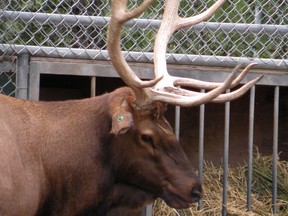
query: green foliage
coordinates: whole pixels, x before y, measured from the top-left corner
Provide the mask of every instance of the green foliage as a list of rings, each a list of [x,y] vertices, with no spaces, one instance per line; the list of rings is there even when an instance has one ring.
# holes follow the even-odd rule
[[[0,93],[8,95],[15,97],[15,92],[16,86],[15,88],[16,78],[16,74],[11,72],[5,72],[1,70],[0,73]]]

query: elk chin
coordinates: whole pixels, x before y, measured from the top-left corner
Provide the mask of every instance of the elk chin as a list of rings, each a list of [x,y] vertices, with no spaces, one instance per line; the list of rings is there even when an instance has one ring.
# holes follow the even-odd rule
[[[181,209],[188,208],[193,206],[193,203],[198,202],[202,197],[202,189],[201,185],[198,185],[198,186],[192,189],[190,194],[188,191],[186,191],[182,194],[178,190],[170,188],[170,190],[168,189],[169,187],[164,192],[160,198],[164,200],[167,205],[173,208],[177,209]]]
[[[179,209],[183,209],[192,207],[194,202],[197,202],[193,198],[190,200],[183,199],[183,198],[174,194],[166,193],[168,194],[164,194],[164,196],[160,199],[163,199],[167,205],[171,207],[172,208]]]

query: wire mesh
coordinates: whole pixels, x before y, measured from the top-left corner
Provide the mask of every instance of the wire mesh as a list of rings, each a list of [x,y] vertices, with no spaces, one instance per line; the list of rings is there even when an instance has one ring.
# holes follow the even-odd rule
[[[0,93],[15,97],[16,83],[16,59],[12,57],[7,59],[8,58],[0,57]]]
[[[102,26],[94,25],[92,18],[90,23],[81,23],[77,16],[95,16],[106,17],[110,15],[110,5],[108,0],[87,0],[69,1],[57,0],[49,1],[45,0],[37,1],[6,1],[2,2],[1,29],[1,43],[9,44],[77,48],[105,50],[106,40],[107,23]],[[174,53],[206,55],[238,56],[245,57],[253,57],[279,59],[287,57],[288,42],[287,41],[287,32],[283,36],[276,31],[270,34],[263,30],[255,34],[248,29],[245,33],[234,31],[233,27],[228,31],[223,32],[220,25],[218,29],[212,31],[205,29],[205,24],[202,29],[197,30],[189,29],[178,31],[174,36],[169,45],[169,52]],[[274,25],[288,25],[288,7],[286,1],[250,1],[228,1],[208,22],[229,23],[236,23]],[[157,29],[153,28],[148,25],[144,28],[133,26],[123,32],[123,50],[129,51],[150,52],[153,48],[153,42]],[[182,0],[179,12],[181,16],[189,16],[199,13],[208,8],[214,1],[202,1],[198,0],[191,3],[187,0]],[[159,19],[163,8],[163,1],[155,1],[154,5],[139,18]],[[6,12],[13,12],[30,13],[30,19],[23,19],[20,14],[11,20],[3,14]],[[74,18],[74,22],[64,20],[62,15],[72,15]],[[135,7],[140,1],[130,1],[129,8]],[[42,14],[42,21],[35,19],[35,13]],[[59,15],[60,21],[54,22],[52,15]]]

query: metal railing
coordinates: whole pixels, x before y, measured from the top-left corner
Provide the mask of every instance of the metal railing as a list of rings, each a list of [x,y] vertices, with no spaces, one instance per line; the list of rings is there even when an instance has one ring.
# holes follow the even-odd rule
[[[288,64],[287,59],[288,11],[286,1],[264,1],[258,0],[254,2],[246,1],[229,1],[206,23],[199,24],[194,27],[182,30],[175,34],[168,47],[168,62],[172,63],[189,64],[216,65],[243,63],[253,60],[258,62],[260,67],[279,69],[286,69]],[[3,1],[0,11],[1,26],[0,35],[0,51],[9,55],[27,52],[33,55],[56,57],[83,58],[101,60],[109,60],[107,53],[99,54],[106,50],[106,34],[110,11],[109,1],[60,1],[56,0],[52,1],[42,0],[36,4],[32,4],[25,1]],[[127,52],[125,56],[133,61],[152,61],[153,40],[159,26],[163,1],[157,1],[150,10],[139,18],[126,23],[126,29],[123,34],[123,51]],[[197,1],[193,3],[184,0],[179,12],[183,17],[203,11],[214,1]],[[129,1],[129,7],[134,7],[137,2]],[[180,56],[175,56],[176,52]]]

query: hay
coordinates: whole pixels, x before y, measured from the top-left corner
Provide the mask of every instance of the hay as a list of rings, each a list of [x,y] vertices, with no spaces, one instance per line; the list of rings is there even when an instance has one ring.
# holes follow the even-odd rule
[[[272,157],[262,156],[258,152],[254,155],[253,164],[253,178],[252,195],[251,199],[252,203],[252,211],[248,213],[246,209],[247,189],[247,184],[246,180],[247,166],[245,165],[234,168],[230,168],[228,174],[228,192],[227,209],[228,215],[254,216],[258,216],[272,215]],[[167,206],[163,201],[159,199],[155,201],[153,215],[156,216],[173,216],[177,215],[184,216],[197,216],[222,215],[222,193],[223,169],[220,167],[216,167],[212,162],[204,162],[204,182],[203,187],[205,192],[202,202],[202,209],[197,211],[197,203],[193,208],[182,210],[175,210]],[[277,215],[288,215],[288,161],[279,161],[278,166],[278,184]]]

